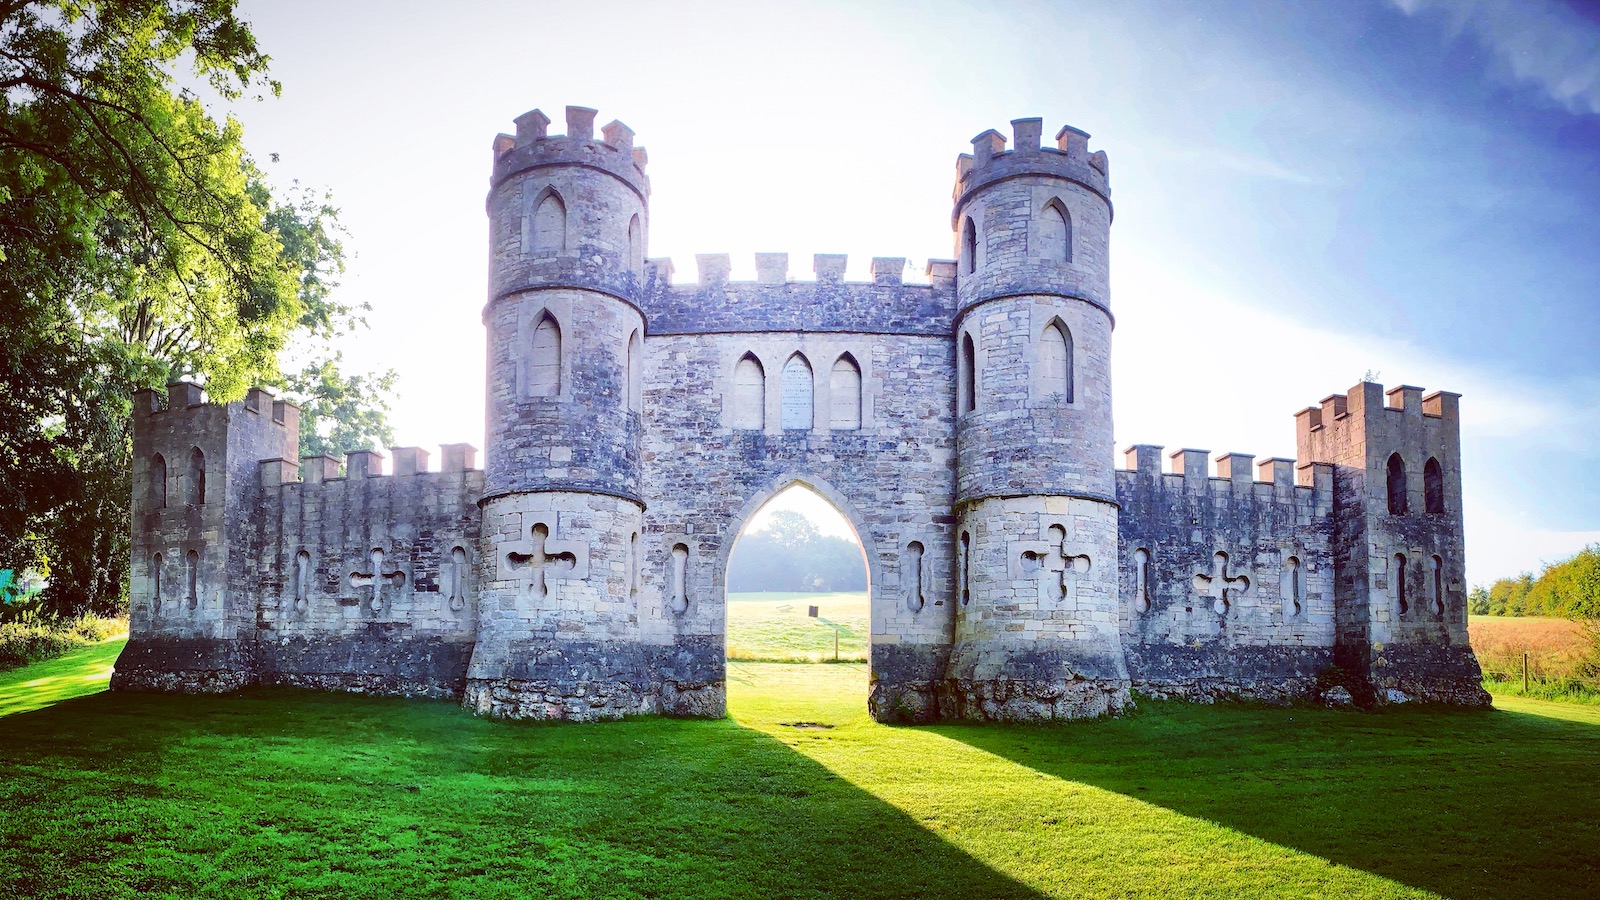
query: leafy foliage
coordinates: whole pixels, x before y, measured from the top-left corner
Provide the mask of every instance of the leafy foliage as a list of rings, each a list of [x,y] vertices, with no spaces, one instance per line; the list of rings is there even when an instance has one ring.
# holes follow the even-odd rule
[[[1539,576],[1528,573],[1495,581],[1487,590],[1475,588],[1469,598],[1469,610],[1475,614],[1519,616],[1556,616],[1578,619],[1600,619],[1600,545],[1591,545],[1568,559],[1546,566]]]
[[[127,575],[128,416],[132,391],[184,373],[202,377],[213,400],[237,400],[251,384],[279,382],[279,354],[296,334],[325,339],[360,324],[360,314],[331,297],[344,260],[336,208],[298,187],[277,200],[243,147],[239,122],[211,117],[197,95],[174,87],[173,69],[187,65],[223,100],[276,94],[279,86],[265,76],[267,60],[229,0],[137,0],[94,2],[0,0],[0,422],[0,506],[13,513],[0,519],[0,567],[49,572],[48,604],[56,613],[113,612],[121,604]]]

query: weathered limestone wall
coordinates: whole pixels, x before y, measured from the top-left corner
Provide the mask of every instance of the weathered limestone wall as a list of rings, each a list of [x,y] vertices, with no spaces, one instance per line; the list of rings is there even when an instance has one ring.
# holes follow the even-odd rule
[[[957,583],[958,611],[951,662],[941,690],[940,711],[947,719],[1028,720],[1092,717],[1117,712],[1129,703],[1129,676],[1119,641],[1117,620],[1116,507],[1103,502],[1061,495],[982,499],[961,509]]]
[[[1280,702],[1315,699],[1318,675],[1333,664],[1335,621],[1331,466],[1309,466],[1300,471],[1304,484],[1296,484],[1294,460],[1270,459],[1261,463],[1256,481],[1250,457],[1230,453],[1218,462],[1218,477],[1209,477],[1206,451],[1182,450],[1172,453],[1172,471],[1160,472],[1160,448],[1141,444],[1128,450],[1128,471],[1118,471],[1121,636],[1135,690],[1149,696],[1200,701],[1246,698]]]
[[[258,678],[262,683],[407,696],[460,697],[475,636],[476,576],[483,472],[472,468],[472,447],[452,444],[444,449],[442,471],[428,472],[427,454],[416,448],[394,448],[394,474],[382,474],[382,456],[369,452],[350,453],[344,475],[333,457],[308,457],[298,466],[278,459],[261,462],[263,493],[257,511],[262,542],[252,556],[253,594],[258,601],[255,637]]]

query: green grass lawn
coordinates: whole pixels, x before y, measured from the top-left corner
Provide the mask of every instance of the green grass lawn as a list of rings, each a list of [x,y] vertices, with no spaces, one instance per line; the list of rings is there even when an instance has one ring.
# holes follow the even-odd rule
[[[0,897],[1035,897],[1583,897],[1600,891],[1600,707],[1496,699],[1504,708],[1479,713],[1400,708],[1383,714],[1150,703],[1123,719],[1059,726],[881,727],[864,715],[865,666],[730,663],[730,720],[643,720],[582,726],[484,721],[449,703],[262,690],[221,697],[65,694],[93,684],[109,656],[100,647],[10,675],[0,688],[41,678],[58,703],[0,717]]]
[[[755,593],[729,593],[727,600],[727,645],[729,658],[737,660],[792,662],[833,661],[835,649],[835,630],[827,622],[838,625],[838,652],[840,660],[867,660],[870,631],[869,602],[866,592],[811,593],[759,592]],[[812,605],[819,606],[819,619],[809,618],[807,608]]]

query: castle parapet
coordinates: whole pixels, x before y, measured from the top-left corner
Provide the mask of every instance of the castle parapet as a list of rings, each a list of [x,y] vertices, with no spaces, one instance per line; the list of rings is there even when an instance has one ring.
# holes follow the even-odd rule
[[[516,118],[516,136],[498,135],[493,143],[495,157],[491,184],[495,185],[517,173],[542,166],[575,164],[607,172],[623,180],[642,196],[649,195],[649,182],[645,170],[647,157],[643,147],[634,147],[634,130],[617,120],[603,127],[601,140],[595,140],[594,125],[597,110],[569,105],[565,111],[567,134],[551,136],[548,132],[551,119],[537,108]]]
[[[986,130],[972,139],[972,154],[958,156],[956,185],[953,194],[959,210],[964,196],[995,182],[1026,174],[1041,174],[1063,178],[1077,183],[1109,200],[1110,191],[1106,155],[1102,152],[1088,153],[1089,134],[1071,126],[1065,126],[1056,135],[1056,147],[1041,147],[1042,119],[1026,118],[1011,121],[1015,150],[1006,150],[1006,138],[997,131]]]

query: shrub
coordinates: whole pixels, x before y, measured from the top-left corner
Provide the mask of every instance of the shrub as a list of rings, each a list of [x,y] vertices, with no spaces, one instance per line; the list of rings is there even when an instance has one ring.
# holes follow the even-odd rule
[[[74,619],[58,620],[29,611],[0,624],[0,671],[51,658],[81,647],[96,643],[126,632],[127,621],[88,613]]]

